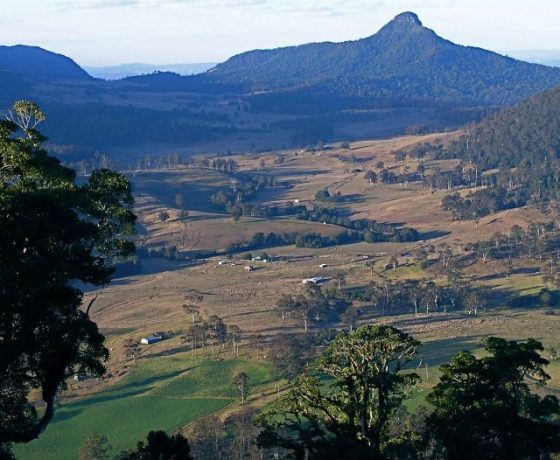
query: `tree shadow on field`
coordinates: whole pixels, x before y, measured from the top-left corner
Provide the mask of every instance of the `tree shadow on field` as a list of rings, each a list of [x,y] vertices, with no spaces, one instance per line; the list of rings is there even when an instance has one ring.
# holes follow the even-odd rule
[[[508,276],[519,275],[526,275],[535,277],[540,275],[541,271],[539,267],[522,267],[511,270]],[[505,267],[502,271],[498,271],[494,273],[483,275],[478,276],[476,279],[479,281],[487,281],[506,278],[507,274]]]
[[[427,342],[423,344],[419,352],[419,356],[428,366],[439,365],[449,362],[454,355],[463,351],[472,351],[481,347],[481,341],[486,336],[478,335],[473,336],[459,337],[455,338],[443,339]]]
[[[419,235],[420,240],[424,240],[425,241],[440,238],[447,236],[451,233],[450,231],[434,230],[432,231],[424,232]]]
[[[63,422],[79,415],[90,406],[142,395],[151,390],[155,384],[161,382],[175,378],[189,370],[193,369],[193,367],[187,368],[166,373],[148,377],[138,380],[135,379],[127,383],[121,384],[98,395],[62,405],[57,413],[53,423]]]
[[[279,168],[277,173],[276,171],[274,175],[277,177],[284,177],[288,176],[292,177],[311,176],[325,175],[330,173],[330,171],[323,169],[303,169],[295,167],[286,167],[284,168]]]
[[[139,267],[135,273],[123,274],[116,273],[111,281],[111,285],[116,286],[124,286],[134,284],[139,276],[153,275],[165,272],[173,272],[182,270],[188,268],[193,268],[203,264],[205,260],[199,259],[171,260],[161,257],[141,257],[139,260]]]
[[[400,227],[406,226],[406,222],[385,221],[379,221],[378,223],[384,226],[397,228]]]
[[[172,356],[180,353],[184,353],[191,350],[190,346],[186,343],[166,350],[151,354],[148,356],[150,359],[164,357]],[[186,369],[189,370],[191,369]]]
[[[348,194],[350,195],[345,195],[343,198],[343,202],[346,203],[361,203],[366,201],[365,196],[362,194]]]
[[[193,366],[173,371],[144,378],[145,379],[139,380],[135,379],[127,383],[118,386],[113,389],[114,392],[119,392],[123,390],[138,388],[141,391],[147,391],[152,389],[153,385],[162,381],[168,380],[176,377],[188,371],[193,369]],[[90,399],[102,398],[102,396],[96,397]],[[99,399],[95,401],[96,403]]]

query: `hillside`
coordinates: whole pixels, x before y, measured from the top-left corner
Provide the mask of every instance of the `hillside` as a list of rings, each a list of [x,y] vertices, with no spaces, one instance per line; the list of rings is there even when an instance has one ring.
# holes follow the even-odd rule
[[[3,108],[7,107],[15,100],[17,95],[30,93],[31,85],[24,77],[8,72],[0,70],[0,88],[3,88],[0,92],[0,106]]]
[[[0,70],[6,71],[28,77],[45,80],[91,80],[91,76],[86,72],[71,59],[63,55],[54,53],[34,46],[15,45],[17,46],[0,46]]]
[[[498,105],[511,104],[529,95],[560,83],[560,70],[514,60],[482,49],[457,45],[440,37],[433,31],[425,27],[414,13],[401,13],[373,36],[359,40],[340,43],[320,43],[269,50],[250,51],[234,57],[204,75],[209,79],[231,83],[244,83],[251,91],[289,91],[305,89],[326,93],[334,93],[359,98],[365,98],[393,105],[405,105],[414,102],[445,102],[455,104],[478,105],[483,104]]]
[[[468,133],[451,146],[447,154],[451,156],[456,156],[477,163],[484,169],[497,168],[511,168],[523,164],[531,166],[545,165],[549,162],[556,162],[560,157],[560,86],[531,97],[514,107],[505,109],[486,119],[482,122],[468,129]],[[470,139],[467,147],[467,138]]]

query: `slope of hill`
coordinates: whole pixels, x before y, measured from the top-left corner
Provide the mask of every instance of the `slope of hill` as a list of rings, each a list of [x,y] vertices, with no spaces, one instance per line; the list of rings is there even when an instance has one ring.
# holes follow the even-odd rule
[[[560,86],[531,97],[514,107],[502,110],[480,123],[468,129],[468,133],[452,145],[448,154],[472,161],[485,169],[501,167],[510,168],[524,164],[531,167],[539,167],[558,160],[560,156]]]
[[[397,105],[429,100],[472,105],[487,104],[494,105],[511,104],[539,91],[560,84],[560,69],[522,62],[477,48],[456,45],[440,37],[433,31],[425,27],[414,13],[407,12],[399,15],[371,37],[355,41],[339,43],[320,43],[269,50],[250,51],[234,57],[205,74],[207,78],[230,83],[243,83],[252,91],[282,91],[306,88],[356,97],[390,101]]]
[[[0,70],[0,107],[7,108],[14,100],[18,98],[17,96],[21,94],[28,94],[32,88],[30,82],[23,77],[12,73]]]
[[[34,46],[15,45],[17,46],[0,46],[0,70],[6,71],[28,77],[47,80],[89,80],[93,78],[71,59],[63,55],[54,53]]]

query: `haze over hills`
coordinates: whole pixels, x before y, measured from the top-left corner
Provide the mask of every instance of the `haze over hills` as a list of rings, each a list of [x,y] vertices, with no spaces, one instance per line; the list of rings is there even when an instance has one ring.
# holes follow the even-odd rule
[[[536,63],[545,65],[549,66],[560,67],[560,50],[509,50],[503,53],[505,54],[531,63]]]
[[[156,64],[135,63],[124,64],[113,66],[91,67],[87,66],[83,68],[94,77],[109,80],[117,80],[132,76],[151,74],[155,72],[172,72],[184,76],[201,73],[214,67],[217,63],[187,63],[165,64],[160,65]]]
[[[424,130],[455,128],[471,121],[477,121],[493,110],[516,103],[533,94],[560,85],[560,69],[520,61],[481,49],[453,44],[424,26],[414,13],[407,12],[399,15],[371,37],[343,43],[319,43],[268,50],[249,51],[234,57],[201,74],[188,76],[165,72],[130,77],[117,81],[106,81],[93,78],[69,58],[34,47],[0,47],[0,82],[3,88],[0,102],[5,108],[18,99],[31,99],[41,104],[50,115],[44,129],[54,143],[74,146],[73,161],[99,147],[112,154],[128,157],[143,154],[133,149],[139,145],[153,153],[178,149],[226,151],[236,149],[258,150],[307,145],[323,142],[395,135],[418,125]]]

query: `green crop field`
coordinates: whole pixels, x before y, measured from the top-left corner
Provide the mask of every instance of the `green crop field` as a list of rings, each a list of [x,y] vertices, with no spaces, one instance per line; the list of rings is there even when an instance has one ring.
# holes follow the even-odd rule
[[[237,394],[231,383],[232,379],[237,372],[243,371],[249,374],[253,388],[265,384],[270,380],[270,367],[264,362],[241,360],[217,361],[188,359],[182,356],[164,359],[151,359],[143,363],[121,383],[110,389],[88,398],[62,405],[57,412],[54,420],[40,439],[16,449],[17,458],[28,460],[73,460],[77,458],[78,450],[89,434],[94,433],[106,435],[115,453],[131,447],[151,430],[163,429],[167,431],[182,427],[198,418],[221,410],[235,403]]]

